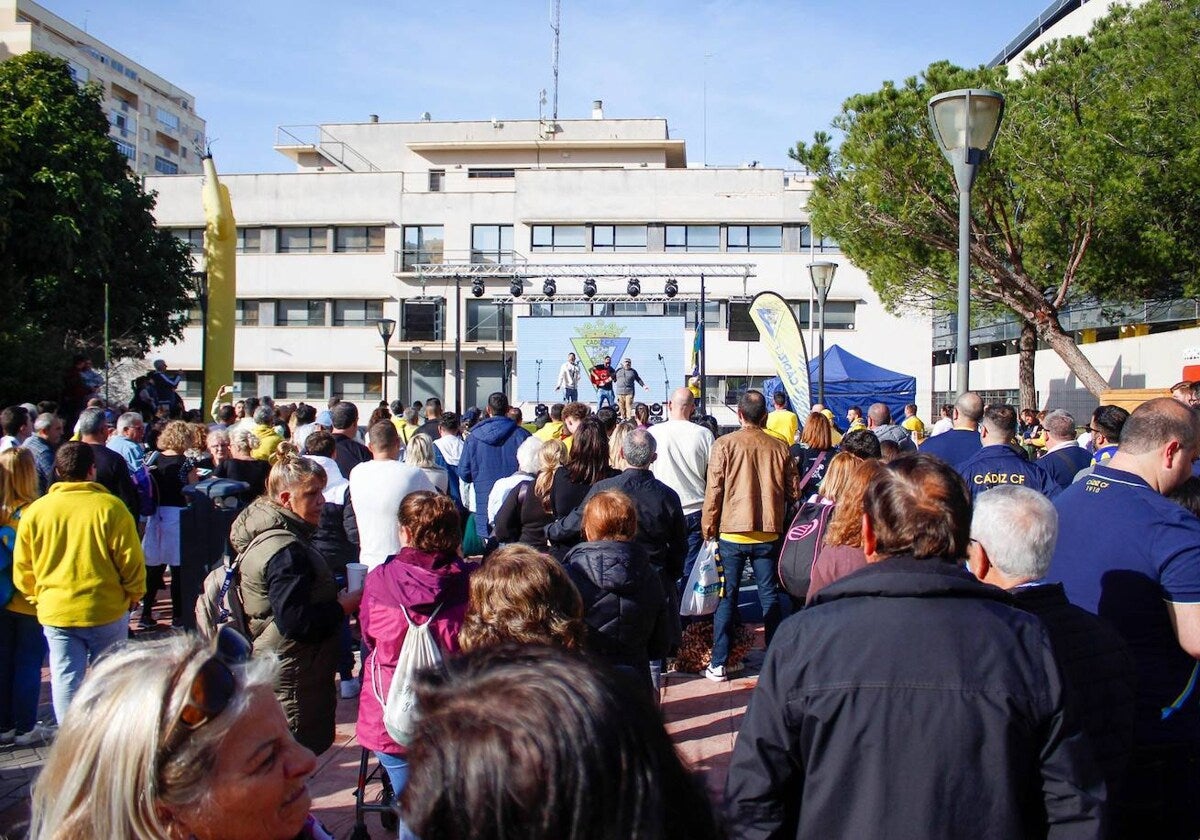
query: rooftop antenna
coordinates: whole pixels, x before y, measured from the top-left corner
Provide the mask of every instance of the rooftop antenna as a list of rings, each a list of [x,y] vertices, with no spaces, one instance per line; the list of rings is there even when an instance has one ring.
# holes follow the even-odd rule
[[[551,28],[554,35],[553,44],[553,99],[552,120],[557,121],[558,115],[559,64],[559,53],[561,22],[561,0],[551,0]]]
[[[544,88],[539,91],[539,122],[544,122],[544,109],[547,103],[547,92]]]

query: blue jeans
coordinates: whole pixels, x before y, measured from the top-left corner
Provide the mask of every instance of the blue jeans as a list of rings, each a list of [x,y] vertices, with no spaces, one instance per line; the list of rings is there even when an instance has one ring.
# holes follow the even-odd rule
[[[393,802],[398,802],[401,794],[406,784],[409,775],[408,762],[405,758],[380,752],[374,753],[387,773],[392,785],[393,795]]]
[[[0,731],[16,731],[19,735],[31,731],[36,724],[41,681],[41,670],[46,651],[46,644],[36,616],[27,615],[0,608]]]
[[[616,409],[614,393],[611,388],[602,388],[598,390],[598,399],[597,410],[605,407],[606,403],[611,408]]]
[[[720,540],[718,546],[725,579],[724,595],[720,600],[714,618],[712,664],[722,666],[726,664],[731,644],[730,634],[735,622],[742,573],[747,560],[752,565],[765,626],[765,643],[768,647],[781,620],[781,607],[776,565],[778,540],[768,543],[739,544]]]
[[[43,631],[48,645],[52,698],[56,721],[62,723],[72,700],[86,673],[89,664],[114,644],[129,637],[129,617],[125,614],[110,624],[93,627],[44,627]]]

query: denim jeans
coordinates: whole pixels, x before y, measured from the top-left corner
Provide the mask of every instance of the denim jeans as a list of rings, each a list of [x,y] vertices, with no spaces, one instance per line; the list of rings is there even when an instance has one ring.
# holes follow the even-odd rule
[[[724,595],[720,600],[714,618],[712,665],[726,665],[731,643],[730,634],[736,623],[735,618],[739,597],[740,580],[746,562],[750,562],[753,570],[765,626],[765,643],[768,647],[781,620],[780,593],[776,568],[778,540],[767,543],[742,544],[719,540],[718,546],[725,579]]]
[[[409,773],[407,758],[375,751],[376,756],[387,773],[392,786],[393,794],[393,802],[398,802],[401,794],[406,784]]]
[[[606,403],[611,408],[616,409],[614,394],[612,388],[602,388],[598,390],[598,399],[597,410],[605,407]]]
[[[128,637],[129,623],[127,615],[123,616],[109,624],[92,627],[44,627],[43,631],[48,645],[52,698],[56,721],[61,724],[72,700],[86,673],[89,664],[111,646]]]
[[[0,608],[0,731],[16,731],[19,735],[31,731],[36,724],[41,681],[41,670],[46,651],[46,644],[36,617]]]

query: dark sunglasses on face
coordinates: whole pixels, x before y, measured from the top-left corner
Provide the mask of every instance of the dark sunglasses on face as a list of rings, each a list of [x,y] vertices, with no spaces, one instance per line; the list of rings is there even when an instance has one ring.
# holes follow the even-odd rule
[[[251,643],[230,626],[220,628],[213,642],[213,653],[202,662],[191,678],[184,705],[167,730],[160,753],[160,762],[178,749],[188,733],[197,729],[215,718],[228,707],[237,689],[237,681],[231,667],[248,661],[252,653]]]

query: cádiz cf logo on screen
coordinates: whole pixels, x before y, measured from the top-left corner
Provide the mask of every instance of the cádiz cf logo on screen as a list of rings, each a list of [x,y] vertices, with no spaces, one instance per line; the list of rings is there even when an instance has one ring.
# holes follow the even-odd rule
[[[571,339],[572,347],[586,370],[601,364],[606,356],[611,356],[613,366],[618,367],[631,339],[624,336],[624,329],[613,322],[598,320],[576,327],[576,336]]]

